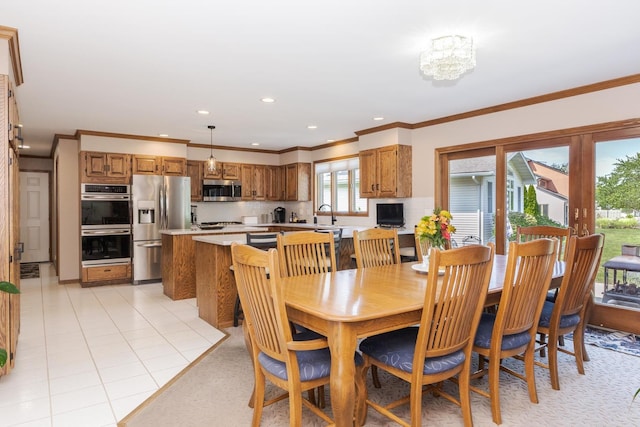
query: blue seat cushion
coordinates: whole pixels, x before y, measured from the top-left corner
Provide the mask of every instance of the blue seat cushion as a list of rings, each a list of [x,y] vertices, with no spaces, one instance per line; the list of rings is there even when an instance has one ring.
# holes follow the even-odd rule
[[[550,327],[551,316],[555,305],[553,302],[545,301],[542,312],[539,322],[539,326],[546,327]],[[560,328],[565,328],[575,326],[580,322],[580,318],[579,314],[573,314],[569,315],[561,316],[560,321]]]
[[[308,381],[329,376],[331,364],[331,355],[328,347],[323,349],[302,351],[297,351],[296,355],[300,371],[300,377],[301,381]],[[265,369],[272,374],[284,380],[288,379],[286,364],[267,355],[261,352],[258,356],[258,360]],[[312,331],[298,333],[294,336],[294,340],[299,341],[315,339],[322,336]],[[357,365],[363,365],[364,361],[361,355],[357,351],[354,355],[354,363]]]
[[[389,332],[367,338],[360,343],[359,350],[376,360],[398,369],[408,372],[412,372],[413,366],[413,358],[418,330],[417,326]],[[465,360],[464,351],[460,350],[448,355],[431,358],[426,358],[423,367],[423,374],[435,374],[448,371],[462,364]]]
[[[492,335],[496,318],[496,315],[491,313],[483,313],[475,336],[474,345],[481,348],[489,349],[491,346]],[[532,338],[526,330],[525,332],[503,336],[502,341],[501,350],[511,350],[528,344]]]

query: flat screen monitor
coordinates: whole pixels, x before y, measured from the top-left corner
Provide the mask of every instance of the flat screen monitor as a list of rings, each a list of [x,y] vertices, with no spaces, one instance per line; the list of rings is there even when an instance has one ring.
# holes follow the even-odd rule
[[[377,225],[381,227],[401,227],[405,225],[404,214],[404,207],[403,203],[380,203],[376,205],[376,217]]]

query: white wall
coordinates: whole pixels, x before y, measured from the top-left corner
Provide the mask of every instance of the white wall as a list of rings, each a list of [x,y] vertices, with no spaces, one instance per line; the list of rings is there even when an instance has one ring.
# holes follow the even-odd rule
[[[64,140],[60,139],[54,157],[54,168],[57,161],[57,168],[54,172],[53,185],[55,191],[56,175],[58,182],[57,187],[59,191],[59,218],[53,217],[53,221],[58,220],[59,228],[57,235],[60,240],[60,247],[58,264],[59,272],[59,278],[60,282],[80,280],[80,197],[78,144],[77,140]],[[55,212],[55,206],[52,207]]]

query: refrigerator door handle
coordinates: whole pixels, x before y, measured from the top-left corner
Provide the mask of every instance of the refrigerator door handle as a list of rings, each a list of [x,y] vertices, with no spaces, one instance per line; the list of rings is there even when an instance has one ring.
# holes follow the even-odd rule
[[[164,191],[163,193],[164,186],[161,184],[159,187],[158,204],[159,202],[159,228],[164,230],[165,226],[165,210],[164,195]]]
[[[151,248],[162,247],[162,243],[150,243],[148,244],[139,244],[136,246],[147,248]]]

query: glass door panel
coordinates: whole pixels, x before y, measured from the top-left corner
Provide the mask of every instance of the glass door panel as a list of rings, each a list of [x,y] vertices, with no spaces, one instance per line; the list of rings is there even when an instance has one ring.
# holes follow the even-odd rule
[[[495,242],[496,185],[496,155],[491,155],[471,158],[466,158],[450,160],[448,164],[449,175],[448,200],[448,209],[451,213],[456,231],[452,238],[452,246],[457,247],[469,244]]]
[[[600,266],[596,280],[594,292],[596,301],[604,304],[640,310],[640,138],[595,142],[595,199],[594,203],[595,221],[595,232],[605,234],[605,244]]]

